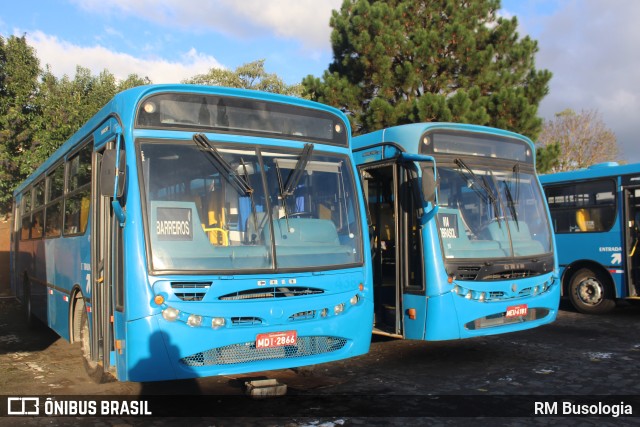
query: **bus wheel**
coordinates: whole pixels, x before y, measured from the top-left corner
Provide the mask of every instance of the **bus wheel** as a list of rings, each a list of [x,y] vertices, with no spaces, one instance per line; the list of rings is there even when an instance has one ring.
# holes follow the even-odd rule
[[[83,300],[82,300],[77,303],[81,305],[81,317],[79,334],[84,367],[89,377],[94,381],[98,383],[104,382],[104,372],[101,364],[91,359],[90,344],[90,338],[88,318],[86,307]]]
[[[605,280],[600,273],[595,272],[587,268],[582,268],[575,273],[572,278],[570,283],[569,296],[572,303],[576,309],[580,312],[588,314],[603,314],[612,310],[615,306],[615,301],[610,297],[610,293]]]

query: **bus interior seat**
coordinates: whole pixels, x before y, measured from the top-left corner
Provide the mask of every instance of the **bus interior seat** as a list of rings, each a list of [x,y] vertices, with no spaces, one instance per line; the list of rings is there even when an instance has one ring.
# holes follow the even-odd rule
[[[225,211],[223,207],[224,203],[220,201],[219,192],[208,192],[207,197],[195,196],[194,199],[197,206],[197,213],[202,214],[199,218],[203,218],[207,221],[201,223],[203,229],[207,234],[210,243],[214,245],[229,245],[229,239],[228,232],[225,228],[225,222],[226,218]]]
[[[395,216],[393,203],[381,203],[379,206],[378,216],[379,214],[379,223],[380,231],[379,229],[380,243],[379,241],[382,257],[382,262],[395,262],[395,243],[396,239],[395,232]]]
[[[244,238],[246,243],[253,244],[261,242],[262,232],[268,220],[268,216],[266,212],[256,212],[250,215],[249,216],[246,221],[245,234]]]
[[[354,255],[353,248],[348,245],[342,245],[335,225],[332,221],[314,218],[282,218],[274,221],[274,238],[278,259],[278,264],[283,267],[294,267],[302,265],[343,264],[354,262]],[[269,227],[264,227],[262,232],[264,241],[270,241]]]
[[[340,245],[338,233],[334,223],[332,221],[313,218],[282,218],[274,222],[275,242],[277,246],[291,246],[328,245]],[[266,227],[262,232],[266,232]]]
[[[501,245],[505,251],[509,251],[509,232],[510,234],[515,256],[522,256],[540,254],[544,252],[544,248],[540,242],[532,238],[528,225],[523,221],[506,220],[499,223],[496,220],[489,225],[489,231],[493,239]]]
[[[592,231],[595,229],[594,222],[591,217],[590,213],[586,208],[581,208],[576,211],[576,222],[578,229],[582,232]]]

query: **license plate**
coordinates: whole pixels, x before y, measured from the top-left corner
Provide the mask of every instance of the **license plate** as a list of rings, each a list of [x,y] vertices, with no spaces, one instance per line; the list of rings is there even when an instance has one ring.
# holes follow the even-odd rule
[[[526,316],[528,311],[528,307],[525,303],[520,305],[512,306],[507,307],[506,314],[506,318],[519,317]]]
[[[256,349],[265,348],[287,346],[296,345],[297,339],[297,331],[293,330],[292,331],[276,332],[269,333],[263,334],[258,334],[256,338]]]

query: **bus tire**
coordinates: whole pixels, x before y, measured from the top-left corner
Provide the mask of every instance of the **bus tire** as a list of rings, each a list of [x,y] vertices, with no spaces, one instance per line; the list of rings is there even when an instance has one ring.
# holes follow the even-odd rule
[[[581,268],[572,276],[569,287],[569,297],[572,304],[579,312],[587,314],[603,314],[612,310],[615,306],[615,301],[612,297],[612,293],[607,280],[603,275],[588,268]]]
[[[91,359],[90,344],[90,337],[88,316],[84,300],[80,300],[77,304],[81,304],[80,325],[79,333],[80,343],[80,347],[83,360],[83,364],[86,372],[90,379],[97,383],[101,383],[105,382],[105,377],[102,365],[98,362]]]

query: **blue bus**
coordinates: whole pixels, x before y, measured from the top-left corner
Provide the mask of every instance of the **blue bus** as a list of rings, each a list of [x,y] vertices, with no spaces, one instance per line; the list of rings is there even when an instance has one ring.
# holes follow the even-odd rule
[[[375,333],[402,338],[428,340],[450,340],[517,331],[550,323],[556,318],[559,303],[560,287],[549,215],[535,171],[534,148],[530,140],[514,133],[480,126],[445,123],[419,123],[388,128],[353,138],[354,156],[360,172],[373,231],[371,241],[373,250]]]
[[[549,208],[555,233],[562,283],[563,296],[567,296],[577,310],[584,313],[599,314],[608,312],[616,306],[616,299],[640,300],[640,258],[638,244],[640,237],[640,164],[621,165],[611,162],[598,164],[584,169],[540,176]]]
[[[123,91],[110,101],[16,189],[11,260],[13,290],[22,303],[28,320],[35,316],[68,341],[80,343],[85,367],[95,380],[110,376],[127,381],[152,381],[260,371],[315,364],[365,354],[369,347],[373,318],[371,261],[362,236],[366,213],[350,148],[350,129],[347,118],[338,110],[306,100],[246,90],[188,85],[150,85]]]

